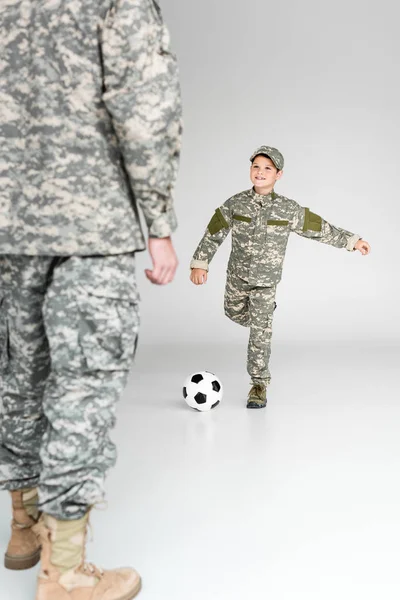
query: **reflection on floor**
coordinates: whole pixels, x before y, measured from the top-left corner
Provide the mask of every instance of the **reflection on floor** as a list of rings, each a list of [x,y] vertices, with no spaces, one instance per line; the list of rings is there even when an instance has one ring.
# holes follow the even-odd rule
[[[273,376],[266,409],[249,411],[244,407],[250,383],[245,371],[245,348],[228,347],[160,348],[139,347],[136,364],[123,400],[119,404],[118,424],[112,435],[119,445],[119,462],[107,480],[108,510],[93,512],[94,543],[88,545],[89,560],[107,567],[132,564],[143,574],[144,587],[138,598],[144,600],[314,600],[399,599],[400,581],[398,577],[400,526],[399,348],[384,346],[357,348],[355,346],[315,345],[274,346],[271,367]],[[182,383],[189,373],[202,369],[216,372],[225,385],[225,395],[219,407],[207,414],[188,409],[181,396]],[[36,569],[21,573],[7,571],[0,567],[0,600],[26,600],[34,597]],[[3,548],[8,540],[9,500],[5,493],[0,494],[0,539]]]

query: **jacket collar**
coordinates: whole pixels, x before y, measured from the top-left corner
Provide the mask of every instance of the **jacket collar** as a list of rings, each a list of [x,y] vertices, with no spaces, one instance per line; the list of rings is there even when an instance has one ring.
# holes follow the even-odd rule
[[[273,189],[268,195],[266,195],[258,194],[253,187],[249,191],[251,198],[262,205],[263,206],[277,198],[277,195]]]

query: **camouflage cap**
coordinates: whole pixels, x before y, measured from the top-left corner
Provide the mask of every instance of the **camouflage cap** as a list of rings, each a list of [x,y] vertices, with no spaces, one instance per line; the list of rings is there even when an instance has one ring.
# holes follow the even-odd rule
[[[265,155],[269,157],[272,161],[278,170],[279,171],[283,169],[284,163],[284,159],[282,154],[275,148],[263,145],[254,152],[250,158],[251,163],[257,155]]]

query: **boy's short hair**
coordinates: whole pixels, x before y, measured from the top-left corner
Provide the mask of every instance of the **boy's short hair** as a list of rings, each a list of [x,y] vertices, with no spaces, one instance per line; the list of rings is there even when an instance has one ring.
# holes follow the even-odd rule
[[[258,156],[265,156],[263,157],[267,158],[272,161],[275,167],[277,168],[274,162],[270,156],[266,154],[262,153],[260,153],[258,154],[252,158],[251,163],[253,163]]]

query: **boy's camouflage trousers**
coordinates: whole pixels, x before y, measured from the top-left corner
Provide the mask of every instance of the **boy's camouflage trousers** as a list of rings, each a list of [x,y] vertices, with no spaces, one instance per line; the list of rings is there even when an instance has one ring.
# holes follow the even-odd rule
[[[233,321],[250,329],[247,357],[247,370],[253,383],[268,385],[271,378],[269,367],[269,362],[271,350],[271,344],[273,313],[276,307],[275,299],[276,291],[276,286],[269,287],[253,286],[233,273],[228,273],[225,291],[224,306],[225,314]]]
[[[64,257],[0,255],[0,297],[1,359],[0,382],[3,407],[0,416],[0,489],[18,489],[39,486],[40,509],[58,519],[74,519],[82,517],[90,506],[103,500],[103,485],[106,472],[116,461],[116,449],[108,434],[115,423],[116,403],[124,389],[136,349],[139,323],[138,294],[135,276],[135,254],[123,254],[112,256]]]

